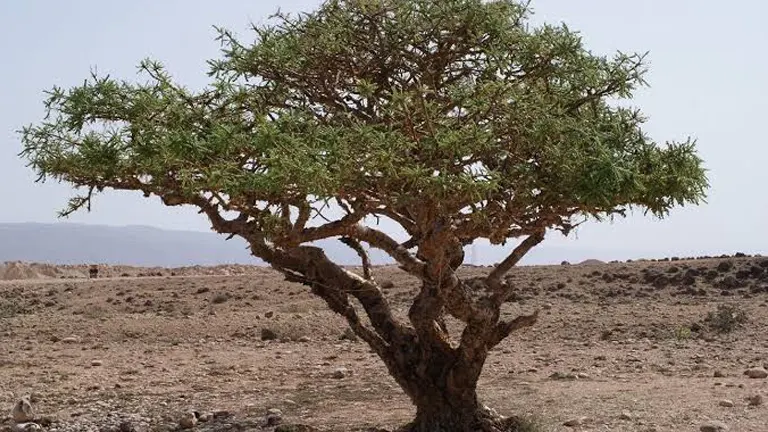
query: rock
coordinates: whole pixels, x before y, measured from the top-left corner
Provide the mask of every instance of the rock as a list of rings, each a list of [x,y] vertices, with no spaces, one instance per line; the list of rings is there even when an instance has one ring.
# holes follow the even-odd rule
[[[722,407],[726,407],[731,408],[729,407],[734,407],[734,402],[730,400],[726,399],[724,399],[719,401],[718,405]]]
[[[61,343],[68,344],[73,344],[79,342],[79,340],[77,337],[71,336],[69,337],[67,337],[60,340]]]
[[[580,417],[576,418],[570,419],[564,422],[563,425],[569,427],[573,427],[580,426],[587,422],[588,418],[586,417]]]
[[[744,374],[750,378],[756,379],[760,379],[767,378],[768,376],[768,371],[765,369],[761,367],[754,367],[756,368],[751,368],[745,371]]]
[[[267,328],[262,328],[261,333],[261,340],[266,341],[272,340],[276,340],[278,338],[276,333],[272,330]]]
[[[27,397],[23,397],[18,400],[14,406],[11,411],[11,417],[14,423],[18,424],[31,422],[34,418],[34,411],[31,403]]]
[[[181,417],[179,421],[179,427],[182,429],[191,429],[195,427],[198,421],[198,415],[193,411],[189,411],[184,413]]]
[[[199,422],[204,423],[208,422],[214,418],[214,414],[212,413],[204,413],[199,416],[198,419]]]
[[[282,421],[282,411],[276,408],[268,409],[265,418],[267,426],[274,426],[279,425]]]
[[[336,379],[342,379],[349,375],[349,371],[347,368],[343,367],[339,367],[334,370],[332,374],[332,377]]]
[[[99,360],[92,360],[91,362],[91,366],[96,367],[101,366],[103,365],[103,361]]]
[[[764,399],[762,395],[759,394],[748,397],[747,400],[749,406],[759,406],[763,404],[764,403]]]
[[[274,430],[274,432],[318,432],[319,430],[311,426],[298,424],[290,424],[288,425],[283,425],[277,426]]]
[[[722,422],[716,421],[711,421],[701,425],[699,429],[702,432],[723,432],[728,431],[728,426]]]
[[[44,429],[39,424],[32,422],[25,422],[21,423],[17,423],[12,427],[12,431],[17,432],[28,432],[41,431]]]
[[[625,410],[624,412],[623,410],[619,417],[621,420],[625,420],[628,421],[633,419],[633,418],[632,414],[628,411]]]
[[[311,342],[311,338],[308,336],[301,336],[298,340],[299,342],[306,343]]]
[[[720,378],[725,377],[725,373],[720,370],[715,370],[713,374],[714,377],[716,378]]]
[[[732,261],[723,261],[718,264],[717,269],[719,272],[723,272],[724,273],[730,271],[733,267],[734,266]]]
[[[357,336],[351,328],[346,328],[343,332],[341,336],[338,338],[341,340],[348,340],[352,342],[356,342],[358,341],[358,337]]]
[[[273,311],[269,311],[264,314],[265,318],[272,318],[274,316],[274,312]]]

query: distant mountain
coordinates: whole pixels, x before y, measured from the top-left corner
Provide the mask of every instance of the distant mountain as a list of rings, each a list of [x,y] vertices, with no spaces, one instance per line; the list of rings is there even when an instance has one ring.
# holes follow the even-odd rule
[[[241,264],[264,264],[249,253],[246,242],[237,237],[227,241],[225,236],[209,232],[167,230],[143,226],[129,226],[121,227],[67,223],[46,224],[30,223],[0,224],[0,263],[7,261],[21,261],[60,264],[76,264],[91,263],[173,267],[194,265]],[[355,264],[360,261],[354,251],[334,240],[319,242],[333,259],[345,264]],[[387,261],[382,254],[372,252],[372,259],[382,263]]]
[[[212,232],[184,231],[167,230],[143,226],[130,226],[122,227],[65,223],[46,224],[28,223],[0,224],[0,263],[7,261],[21,261],[60,264],[83,264],[90,263],[172,267],[195,265],[242,264],[264,264],[259,260],[251,256],[244,241],[238,237],[225,242],[226,237]],[[565,259],[575,263],[590,258],[605,260],[631,257],[620,251],[600,251],[543,244],[532,251],[522,263],[527,264],[558,264]],[[492,264],[504,258],[506,252],[499,248],[492,248],[485,244],[467,248],[465,263],[483,265]],[[332,259],[341,264],[359,264],[359,259],[353,250],[333,239],[318,242]],[[376,264],[384,264],[393,262],[379,250],[371,250],[371,259]]]

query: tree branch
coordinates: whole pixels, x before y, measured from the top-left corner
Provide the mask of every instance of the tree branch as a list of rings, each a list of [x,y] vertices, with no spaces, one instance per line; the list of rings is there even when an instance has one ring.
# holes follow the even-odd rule
[[[426,267],[423,262],[414,257],[409,251],[388,235],[375,229],[358,224],[349,227],[345,232],[348,236],[367,243],[374,247],[383,251],[390,255],[405,271],[420,278],[424,276]]]
[[[500,263],[496,267],[489,275],[486,280],[489,286],[496,291],[500,291],[503,285],[501,281],[502,277],[510,270],[534,247],[544,240],[545,229],[542,228],[535,233],[530,235],[524,240]]]
[[[350,237],[342,237],[340,241],[355,251],[361,259],[363,268],[363,275],[366,280],[372,280],[371,269],[371,264],[370,259],[367,253],[360,242]]]
[[[521,315],[510,321],[502,321],[497,324],[492,334],[490,342],[490,348],[497,345],[514,331],[527,327],[533,326],[537,322],[539,310],[535,310],[533,314],[529,315]]]

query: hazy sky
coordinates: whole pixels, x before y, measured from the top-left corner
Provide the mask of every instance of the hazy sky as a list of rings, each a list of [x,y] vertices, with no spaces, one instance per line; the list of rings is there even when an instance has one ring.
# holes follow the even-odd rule
[[[617,259],[645,255],[678,255],[742,251],[767,252],[768,234],[763,222],[768,216],[768,196],[761,188],[768,184],[768,148],[763,135],[768,116],[768,60],[766,56],[768,2],[756,0],[718,1],[711,0],[639,1],[592,0],[533,0],[536,21],[563,22],[582,32],[588,47],[597,52],[650,51],[649,87],[639,92],[634,102],[651,118],[646,129],[658,142],[696,136],[712,183],[707,205],[676,210],[667,220],[659,221],[638,215],[612,224],[585,225],[571,239],[553,238],[547,241],[549,245],[615,252]],[[321,3],[316,0],[221,0],[216,2],[193,0],[136,0],[117,2],[74,0],[60,2],[36,0],[0,1],[0,51],[3,65],[0,69],[0,184],[4,204],[0,205],[0,222],[56,222],[56,213],[65,203],[70,191],[65,185],[33,183],[34,175],[16,155],[21,148],[16,129],[41,119],[43,91],[54,85],[67,87],[81,83],[93,67],[112,76],[132,79],[139,61],[148,56],[163,62],[181,83],[197,88],[207,82],[205,60],[219,55],[212,24],[227,27],[249,38],[248,22],[261,20],[280,6],[287,11],[311,10]],[[99,196],[93,212],[77,214],[69,221],[116,225],[137,224],[179,229],[208,230],[208,224],[196,211],[163,207],[156,199],[146,200],[139,194],[112,192]]]

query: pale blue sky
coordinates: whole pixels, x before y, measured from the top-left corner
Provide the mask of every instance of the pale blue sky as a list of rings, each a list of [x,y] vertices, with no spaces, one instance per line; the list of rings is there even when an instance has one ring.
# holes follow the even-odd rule
[[[712,182],[707,205],[677,210],[664,222],[638,216],[611,224],[583,226],[573,239],[551,238],[547,244],[593,251],[597,256],[623,258],[647,255],[680,255],[742,251],[766,252],[768,232],[763,223],[768,215],[768,197],[761,187],[768,184],[768,148],[763,135],[768,116],[768,60],[766,56],[768,3],[759,0],[717,1],[710,0],[640,1],[593,0],[534,0],[535,21],[562,21],[582,32],[588,46],[597,52],[650,51],[650,88],[639,92],[634,102],[651,118],[646,129],[658,141],[696,136]],[[225,26],[245,35],[250,20],[260,20],[280,6],[285,10],[311,10],[319,4],[318,0],[261,1],[138,0],[110,2],[90,0],[50,1],[34,0],[14,1],[0,1],[0,54],[0,183],[4,204],[0,206],[0,222],[56,222],[56,211],[65,203],[70,191],[65,185],[33,183],[33,175],[16,156],[21,147],[15,130],[42,117],[42,91],[56,85],[67,87],[81,83],[92,67],[118,77],[133,79],[138,62],[148,55],[163,62],[180,82],[195,88],[206,84],[205,60],[219,55],[213,25]],[[208,230],[207,222],[193,210],[172,209],[136,194],[110,192],[99,197],[92,213],[77,214],[69,220],[85,223],[119,225],[138,224],[177,229]]]

